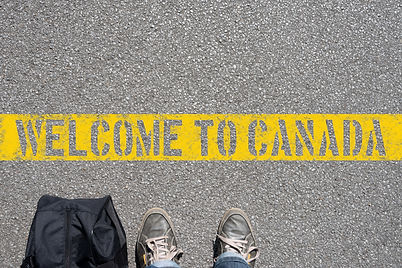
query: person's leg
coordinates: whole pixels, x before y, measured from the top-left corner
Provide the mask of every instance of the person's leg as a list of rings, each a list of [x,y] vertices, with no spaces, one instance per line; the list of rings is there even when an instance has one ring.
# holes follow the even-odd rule
[[[254,267],[255,262],[259,255],[259,251],[255,244],[255,238],[252,230],[250,221],[245,212],[239,209],[231,209],[226,212],[221,220],[218,228],[217,235],[214,245],[214,268],[247,268]]]
[[[183,252],[177,248],[177,240],[171,219],[165,211],[159,208],[154,208],[149,210],[146,213],[143,218],[139,232],[136,245],[136,262],[137,268],[180,268],[178,262]]]

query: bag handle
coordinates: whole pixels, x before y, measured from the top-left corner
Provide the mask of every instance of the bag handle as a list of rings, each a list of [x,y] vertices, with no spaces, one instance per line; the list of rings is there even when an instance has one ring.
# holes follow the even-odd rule
[[[115,226],[117,230],[120,246],[123,247],[126,242],[124,231],[123,232],[122,226],[118,218],[117,217],[117,213],[114,208],[113,205],[111,197],[109,197],[109,201],[105,208],[107,214],[110,218]]]

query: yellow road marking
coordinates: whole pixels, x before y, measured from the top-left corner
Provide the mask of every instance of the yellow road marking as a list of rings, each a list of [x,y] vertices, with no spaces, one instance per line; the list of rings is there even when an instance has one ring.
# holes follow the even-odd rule
[[[0,114],[0,160],[129,160],[295,160],[358,160],[362,161],[381,160],[402,160],[402,114],[396,114],[98,114],[47,114],[43,115],[25,114]]]

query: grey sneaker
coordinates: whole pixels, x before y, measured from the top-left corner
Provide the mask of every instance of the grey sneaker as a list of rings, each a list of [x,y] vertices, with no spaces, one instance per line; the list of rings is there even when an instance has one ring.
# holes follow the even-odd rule
[[[171,260],[177,263],[184,252],[177,248],[177,239],[173,228],[173,224],[167,212],[159,208],[152,208],[145,213],[140,228],[136,244],[136,262],[137,268],[144,268],[158,261],[167,260]]]
[[[214,263],[222,253],[229,252],[233,252],[241,255],[251,267],[254,267],[256,259],[259,257],[259,251],[255,244],[255,238],[252,230],[250,221],[245,212],[237,208],[232,208],[225,212],[224,216],[221,220],[218,228],[217,235],[214,245]]]

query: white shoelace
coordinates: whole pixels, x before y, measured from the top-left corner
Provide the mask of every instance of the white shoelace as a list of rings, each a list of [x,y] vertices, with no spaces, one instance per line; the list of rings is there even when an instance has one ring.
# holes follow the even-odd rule
[[[249,247],[247,250],[246,247],[248,241],[244,240],[237,240],[224,237],[220,235],[216,236],[223,242],[227,244],[225,247],[228,251],[234,252],[239,254],[249,263],[255,260],[259,257],[260,253],[258,248],[256,247]],[[255,250],[256,254],[254,257],[250,258],[250,254]]]
[[[147,245],[151,250],[150,259],[149,259],[151,263],[153,263],[157,261],[166,260],[172,260],[178,255],[183,253],[181,250],[176,248],[176,246],[171,246],[169,250],[167,241],[168,237],[169,236],[163,236],[159,237],[153,238],[148,239],[145,241]]]

